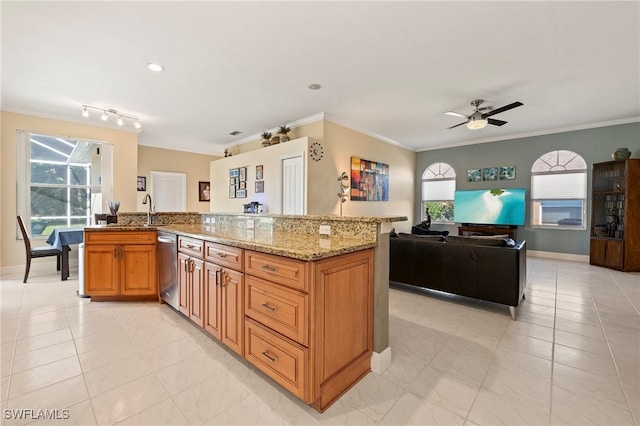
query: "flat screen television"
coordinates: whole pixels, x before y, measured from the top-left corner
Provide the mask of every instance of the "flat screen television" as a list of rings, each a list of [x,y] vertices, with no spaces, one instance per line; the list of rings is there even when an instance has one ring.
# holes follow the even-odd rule
[[[497,225],[507,225],[511,226],[524,225],[525,221],[525,188],[503,188],[501,189],[479,190],[465,190],[455,191],[454,198],[454,221],[459,223],[470,224]]]

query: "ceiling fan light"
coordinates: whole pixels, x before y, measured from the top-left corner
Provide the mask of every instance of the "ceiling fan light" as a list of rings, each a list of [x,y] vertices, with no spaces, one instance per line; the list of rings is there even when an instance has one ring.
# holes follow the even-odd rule
[[[487,126],[488,120],[486,119],[475,119],[477,120],[472,120],[467,123],[467,128],[473,130],[481,129]]]

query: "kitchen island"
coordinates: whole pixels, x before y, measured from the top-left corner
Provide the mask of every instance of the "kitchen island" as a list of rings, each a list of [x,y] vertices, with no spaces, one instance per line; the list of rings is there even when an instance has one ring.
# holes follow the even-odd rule
[[[289,391],[319,411],[323,411],[370,370],[375,363],[375,335],[388,339],[388,284],[384,301],[376,300],[375,283],[388,269],[388,256],[377,252],[388,248],[388,232],[383,232],[390,223],[405,218],[343,218],[330,216],[235,215],[203,214],[201,223],[178,223],[158,225],[156,229],[177,234],[178,254],[179,298],[178,311],[269,376]],[[119,233],[148,234],[156,230],[130,224],[85,228],[87,242],[99,234]],[[319,235],[319,225],[329,227],[331,236]],[[376,319],[387,318],[376,331]],[[374,312],[380,305],[384,307],[374,319]]]

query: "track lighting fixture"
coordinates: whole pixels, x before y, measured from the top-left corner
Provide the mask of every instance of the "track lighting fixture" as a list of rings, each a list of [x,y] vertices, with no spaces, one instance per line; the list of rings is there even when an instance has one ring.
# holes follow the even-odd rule
[[[133,125],[136,129],[140,129],[141,125],[138,118],[136,117],[121,113],[114,109],[110,109],[88,105],[82,105],[82,117],[89,117],[89,109],[93,109],[95,110],[102,111],[101,119],[104,121],[108,120],[111,115],[117,117],[116,122],[118,126],[124,126],[124,119],[131,120]]]

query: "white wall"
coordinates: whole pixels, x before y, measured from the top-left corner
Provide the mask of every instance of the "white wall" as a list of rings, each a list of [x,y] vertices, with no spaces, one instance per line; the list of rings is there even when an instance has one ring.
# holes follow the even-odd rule
[[[210,163],[211,196],[210,211],[220,213],[243,213],[243,205],[253,201],[262,203],[265,207],[265,213],[271,213],[278,214],[282,212],[282,169],[281,165],[282,159],[298,154],[303,156],[305,168],[305,187],[307,187],[306,177],[307,166],[307,154],[309,138],[305,137],[291,141],[249,151],[241,154],[215,160]],[[240,167],[247,167],[247,178],[246,182],[247,198],[229,199],[229,187],[230,181],[229,170]],[[264,193],[255,193],[256,171],[256,165],[263,165]]]

